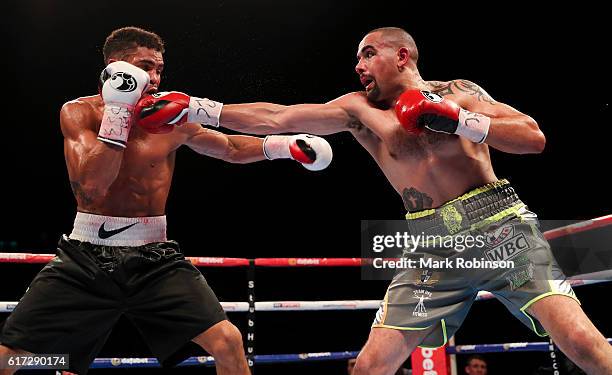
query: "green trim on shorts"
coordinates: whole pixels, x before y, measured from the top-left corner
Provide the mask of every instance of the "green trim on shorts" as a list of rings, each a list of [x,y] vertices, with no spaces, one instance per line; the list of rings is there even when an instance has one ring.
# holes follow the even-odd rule
[[[388,287],[385,295],[383,303],[384,303],[384,314],[381,320],[381,324],[384,324],[388,311],[388,303],[389,287]]]
[[[385,328],[397,330],[408,331],[415,331],[424,330],[432,327],[431,325],[426,327],[421,328],[415,327],[403,327],[395,326],[384,324],[375,324],[377,325],[372,325],[372,328]]]
[[[428,346],[418,345],[419,348],[432,349],[437,349],[443,347],[448,341],[446,326],[445,319],[441,319],[441,323],[443,332],[443,342],[441,345],[437,346]]]
[[[420,331],[431,328],[433,325],[421,328],[415,327],[402,327],[394,326],[383,324],[377,324],[379,325],[374,325],[370,328],[384,328],[397,330],[404,331]],[[418,345],[419,348],[436,349],[444,346],[448,341],[446,326],[445,319],[440,319],[441,324],[443,333],[443,341],[441,345],[437,346],[428,346]]]
[[[405,215],[406,219],[411,220],[417,219],[420,218],[434,214],[436,210],[434,209],[429,209],[425,210],[419,211],[412,213],[408,213]]]
[[[494,188],[509,184],[509,182],[507,179],[503,179],[485,185],[481,187],[472,190],[460,196],[445,203],[441,206],[437,208],[438,209],[455,202],[465,200],[472,197],[490,190]],[[427,209],[427,210],[418,211],[413,213],[408,213],[404,216],[409,220],[416,219],[431,215],[435,213],[436,209]]]
[[[537,296],[529,301],[524,305],[519,310],[528,318],[532,325],[532,329],[538,336],[543,337],[548,337],[548,332],[539,333],[536,327],[535,323],[533,319],[526,311],[531,305],[540,300],[546,297],[554,295],[560,295],[572,298],[580,305],[582,305],[578,299],[575,295],[568,293],[558,292],[554,291],[552,292],[548,292]]]

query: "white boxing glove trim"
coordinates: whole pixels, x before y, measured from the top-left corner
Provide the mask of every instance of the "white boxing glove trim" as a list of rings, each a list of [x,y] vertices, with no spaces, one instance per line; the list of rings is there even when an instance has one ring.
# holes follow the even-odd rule
[[[263,143],[263,151],[264,155],[268,160],[281,159],[293,159],[290,152],[289,143],[292,136],[285,136],[271,135],[265,137]]]
[[[101,141],[109,143],[125,148],[128,138],[131,126],[131,118],[133,111],[133,106],[126,105],[125,103],[110,103],[105,105],[102,120],[97,139]]]
[[[205,98],[192,97],[190,97],[189,107],[188,122],[198,123],[209,126],[219,127],[220,116],[223,105],[223,103],[218,102]]]
[[[489,131],[491,119],[487,116],[481,114],[468,111],[464,109],[460,109],[458,126],[455,134],[462,136],[476,143],[484,143]]]

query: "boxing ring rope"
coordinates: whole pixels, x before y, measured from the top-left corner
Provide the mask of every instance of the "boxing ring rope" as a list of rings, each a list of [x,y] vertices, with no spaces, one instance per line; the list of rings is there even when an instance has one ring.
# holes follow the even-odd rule
[[[446,354],[464,354],[487,353],[518,352],[550,352],[554,347],[548,342],[520,342],[518,343],[483,344],[447,346],[446,350]],[[256,355],[255,359],[257,363],[273,363],[306,362],[328,360],[343,360],[356,357],[360,351],[345,351],[343,352],[332,352],[289,354],[263,355]],[[157,360],[153,358],[98,358],[92,364],[91,368],[123,368],[146,367],[159,367]],[[194,366],[201,365],[210,366],[214,365],[214,361],[213,357],[207,356],[201,357],[191,357],[183,362],[178,366]],[[608,342],[612,344],[612,338],[608,338]]]
[[[381,300],[328,300],[326,301],[259,301],[255,302],[255,310],[263,312],[296,311],[330,311],[353,310],[374,310],[379,308]],[[593,285],[612,281],[612,270],[607,270],[598,272],[574,276],[568,278],[568,282],[574,287],[586,285]],[[223,308],[227,312],[247,312],[249,309],[249,302],[220,302]],[[14,309],[18,302],[16,301],[0,301],[0,313],[5,312],[10,312]],[[495,296],[491,293],[482,291],[476,297],[476,301],[492,299]]]
[[[254,258],[255,266],[266,267],[329,267],[352,266],[359,266],[363,263],[360,258]],[[543,233],[546,239],[550,240],[565,236],[599,228],[612,224],[612,214],[604,216],[561,227],[550,230]],[[189,260],[196,266],[208,267],[212,266],[217,267],[226,267],[249,266],[249,259],[243,258],[203,257],[185,257]],[[0,253],[0,263],[47,263],[56,255],[50,254],[12,253]]]
[[[254,268],[259,267],[357,267],[365,263],[361,258],[258,258],[254,259],[214,257],[185,257],[196,266],[205,267],[248,267],[249,275],[249,302],[221,302],[222,307],[229,312],[247,312],[250,320],[247,342],[255,342],[251,335],[254,331],[254,311],[317,311],[378,309],[380,300],[291,301],[254,301]],[[359,351],[254,355],[254,345],[247,346],[247,357],[252,361],[259,363],[272,363],[335,360],[353,358],[358,355]],[[508,343],[449,346],[445,349],[447,354],[458,354],[529,351],[539,351],[550,352],[554,348],[550,342],[527,342],[525,343]],[[612,214],[557,228],[544,232],[545,238],[549,240],[606,226],[612,224]],[[158,367],[157,359],[152,358],[96,358],[90,368]],[[47,263],[56,255],[50,254],[16,253],[0,253],[0,263]],[[612,269],[582,275],[578,275],[568,278],[569,283],[574,287],[597,284],[612,281]],[[178,366],[214,365],[214,358],[207,356],[202,357],[190,357]],[[11,312],[18,302],[0,302],[0,312]],[[490,292],[479,292],[475,300],[486,300],[494,297]],[[612,339],[607,340],[612,343]]]

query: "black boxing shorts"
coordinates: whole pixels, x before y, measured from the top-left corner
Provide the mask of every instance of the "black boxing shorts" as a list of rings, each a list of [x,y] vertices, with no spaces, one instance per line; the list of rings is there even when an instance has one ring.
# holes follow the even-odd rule
[[[89,366],[99,352],[119,318],[123,315],[132,322],[152,352],[163,366],[175,365],[185,359],[176,356],[176,352],[195,337],[217,323],[227,318],[218,300],[202,275],[182,254],[177,243],[172,241],[154,242],[139,246],[104,246],[67,238],[63,236],[58,245],[56,257],[51,260],[34,279],[14,310],[7,319],[0,334],[0,344],[38,354],[69,354],[70,370],[79,374],[86,374]]]

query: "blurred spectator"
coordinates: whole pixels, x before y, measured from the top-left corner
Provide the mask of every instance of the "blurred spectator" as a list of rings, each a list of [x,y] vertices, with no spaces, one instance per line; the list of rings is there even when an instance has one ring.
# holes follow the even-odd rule
[[[487,364],[485,360],[482,356],[478,355],[472,355],[468,357],[466,365],[464,369],[465,370],[465,374],[470,375],[487,375]]]

